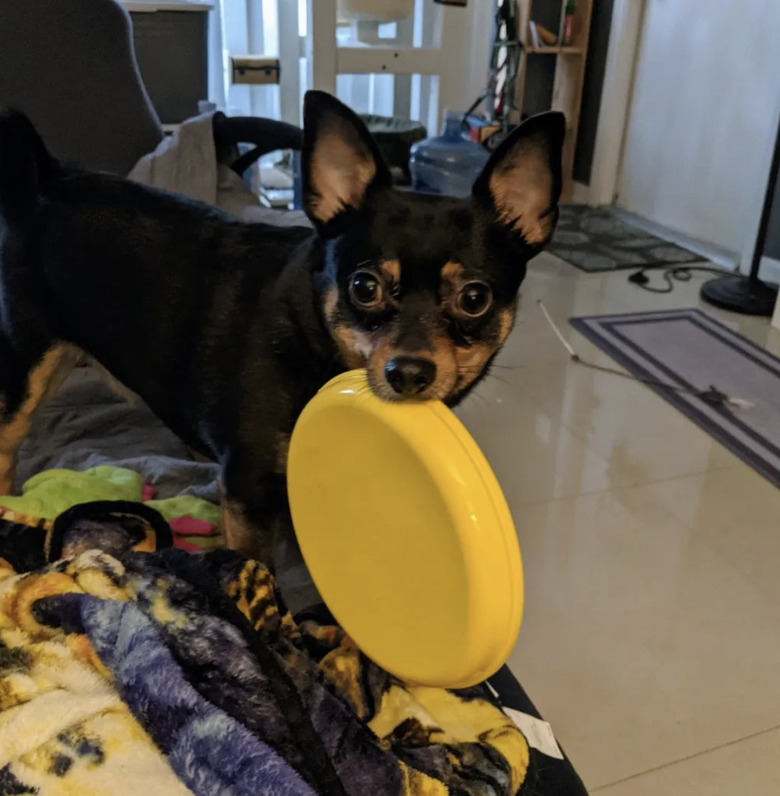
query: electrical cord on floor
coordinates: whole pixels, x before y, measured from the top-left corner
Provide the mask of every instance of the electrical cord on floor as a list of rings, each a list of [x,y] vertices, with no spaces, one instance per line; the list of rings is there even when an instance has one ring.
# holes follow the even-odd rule
[[[755,403],[744,399],[731,397],[712,385],[706,390],[693,389],[635,375],[625,371],[587,361],[578,354],[552,318],[543,301],[539,299],[537,303],[547,322],[573,362],[592,370],[620,377],[654,387],[694,396],[713,407],[726,410],[731,409],[751,409]]]
[[[628,276],[628,281],[647,291],[659,294],[671,293],[674,288],[674,281],[687,282],[691,280],[693,272],[704,272],[725,275],[724,270],[713,266],[693,265],[688,264],[680,265],[669,265],[665,263],[646,265]],[[666,284],[659,287],[651,285],[647,271],[661,270],[661,275]]]

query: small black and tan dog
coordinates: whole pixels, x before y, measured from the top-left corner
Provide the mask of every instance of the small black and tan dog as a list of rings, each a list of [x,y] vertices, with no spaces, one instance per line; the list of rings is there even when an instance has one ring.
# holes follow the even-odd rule
[[[207,206],[119,178],[65,167],[51,157],[26,116],[10,111],[0,117],[0,495],[12,491],[15,454],[35,411],[81,352],[87,352],[122,384],[135,393],[192,449],[220,463],[230,546],[268,559],[269,527],[286,512],[285,457],[288,438],[299,412],[325,381],[348,368],[366,367],[373,391],[383,399],[439,399],[456,405],[483,376],[512,328],[518,290],[529,260],[550,239],[558,214],[564,120],[557,112],[532,117],[512,133],[491,157],[468,199],[427,198],[395,190],[374,141],[356,115],[328,94],[310,92],[305,100],[303,157],[305,209],[316,230],[241,223]]]

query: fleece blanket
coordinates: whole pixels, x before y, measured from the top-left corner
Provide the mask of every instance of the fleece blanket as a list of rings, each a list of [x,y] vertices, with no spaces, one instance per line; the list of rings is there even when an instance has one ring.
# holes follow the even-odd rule
[[[161,515],[150,507],[126,502],[101,501],[77,505],[55,518],[47,532],[45,564],[33,572],[20,572],[13,543],[0,546],[0,715],[0,793],[56,795],[215,794],[446,796],[505,796],[530,793],[580,794],[580,789],[541,790],[540,770],[557,760],[543,760],[484,687],[458,691],[406,686],[368,661],[326,616],[304,615],[292,620],[266,567],[224,549],[194,555],[171,547],[171,530]]]

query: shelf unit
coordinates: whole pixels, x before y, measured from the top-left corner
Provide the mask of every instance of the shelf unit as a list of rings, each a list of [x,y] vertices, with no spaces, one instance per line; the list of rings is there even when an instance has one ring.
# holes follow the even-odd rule
[[[574,40],[571,45],[558,45],[534,47],[529,30],[529,21],[538,21],[535,11],[544,11],[548,17],[552,8],[558,8],[562,17],[566,0],[518,0],[518,33],[522,47],[522,51],[517,84],[517,106],[522,112],[527,91],[527,82],[529,78],[529,59],[545,56],[555,59],[553,84],[549,109],[564,112],[567,122],[567,132],[563,154],[563,181],[562,202],[571,201],[573,185],[572,171],[578,132],[578,121],[580,112],[593,4],[593,0],[576,0],[574,20]]]
[[[429,13],[423,13],[424,39],[428,38],[434,43],[420,46],[375,43],[369,44],[357,41],[339,44],[336,35],[338,15],[338,0],[307,0],[309,35],[307,39],[306,55],[309,87],[335,94],[338,75],[392,74],[398,76],[421,75],[435,77],[438,82],[437,103],[430,113],[424,113],[421,120],[429,129],[438,130],[444,109],[462,107],[467,59],[452,58],[452,53],[466,53],[469,46],[467,23],[470,18],[467,9],[454,6],[434,6],[431,0],[425,0]],[[425,98],[420,105],[426,107],[433,104]],[[397,109],[404,115],[409,113],[408,109]],[[411,19],[406,23],[398,23],[412,25]]]

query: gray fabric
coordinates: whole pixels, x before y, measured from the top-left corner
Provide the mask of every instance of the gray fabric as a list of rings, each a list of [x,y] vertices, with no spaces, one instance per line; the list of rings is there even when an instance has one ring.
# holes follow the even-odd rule
[[[160,499],[183,494],[192,495],[215,503],[219,502],[216,465],[195,462],[182,442],[160,422],[140,400],[132,403],[115,394],[95,368],[88,366],[75,368],[57,393],[36,413],[31,431],[20,448],[16,477],[17,492],[27,479],[44,470],[55,468],[83,470],[99,465],[108,464],[128,468],[140,473],[157,489]]]
[[[171,135],[166,137],[154,150],[144,155],[128,174],[130,179],[159,188],[180,193],[193,199],[212,204],[217,202],[218,169],[213,132],[213,113],[207,113],[187,120]],[[247,188],[248,200],[253,198]],[[242,181],[234,174],[237,181],[243,185]]]
[[[215,205],[224,211],[245,221],[265,223],[280,226],[311,226],[303,211],[282,212],[263,207],[241,178],[227,166],[218,162],[213,133],[213,113],[207,113],[185,121],[174,134],[162,141],[156,149],[142,157],[129,174],[131,179],[155,187],[179,193],[193,199]]]
[[[112,0],[1,0],[0,5],[0,106],[17,108],[29,115],[55,157],[95,170],[102,170],[125,175],[142,155],[154,149],[162,138],[160,123],[143,86],[133,51],[130,20],[124,9]]]

